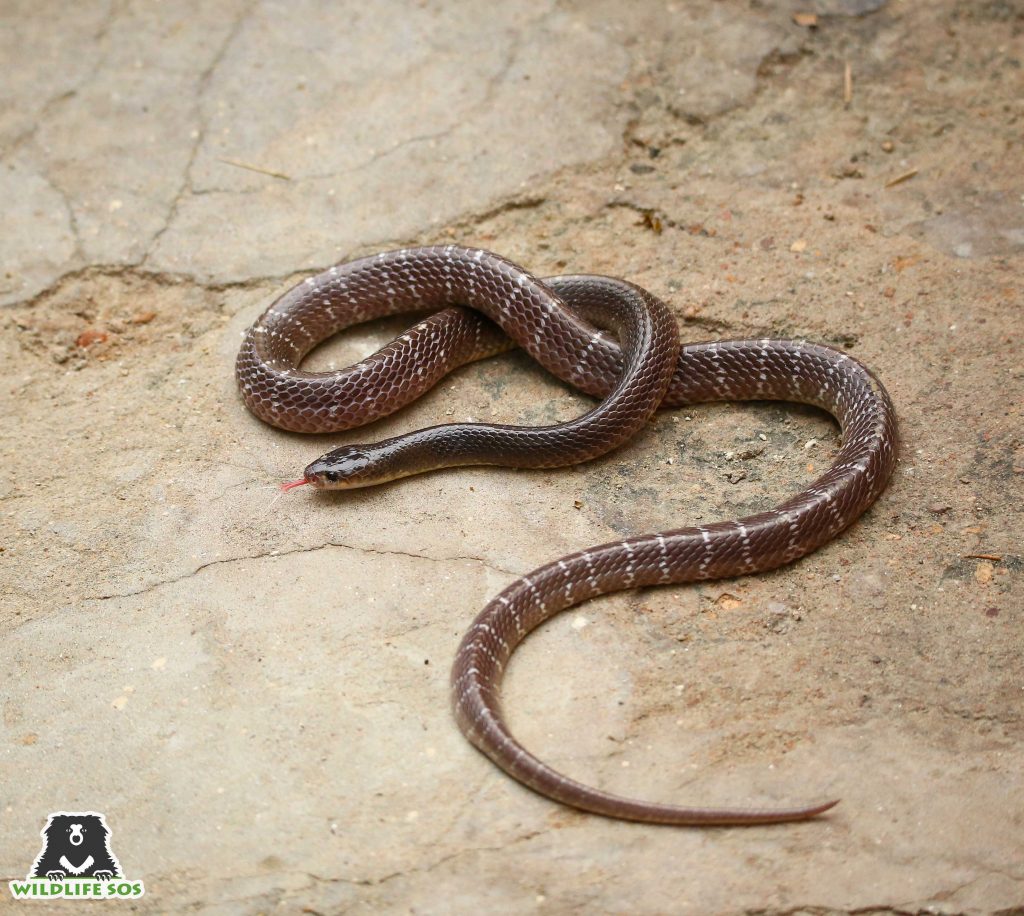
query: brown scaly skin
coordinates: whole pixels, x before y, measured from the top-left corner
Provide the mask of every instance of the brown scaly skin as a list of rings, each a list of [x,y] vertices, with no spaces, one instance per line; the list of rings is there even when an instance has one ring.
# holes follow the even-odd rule
[[[512,583],[481,612],[461,643],[452,672],[452,700],[458,724],[469,740],[507,773],[539,793],[586,811],[630,820],[679,825],[749,825],[811,819],[832,807],[836,801],[774,809],[680,807],[630,800],[593,789],[562,776],[524,750],[506,728],[499,704],[501,678],[512,652],[530,631],[557,612],[597,596],[622,589],[706,580],[768,570],[808,554],[850,525],[882,492],[896,463],[897,431],[894,409],[881,383],[859,362],[834,349],[802,341],[763,339],[678,345],[677,331],[666,306],[643,289],[617,279],[583,276],[536,279],[501,257],[478,250],[449,246],[390,252],[331,268],[282,295],[246,334],[235,368],[245,404],[261,419],[286,429],[313,432],[348,430],[388,414],[416,399],[454,368],[519,344],[560,379],[603,400],[594,410],[564,425],[534,428],[465,423],[437,426],[369,445],[345,446],[309,465],[303,481],[327,489],[369,486],[425,471],[466,464],[549,467],[589,460],[629,439],[659,407],[723,400],[781,400],[812,404],[831,412],[843,429],[844,445],[832,468],[777,509],[736,520],[631,538],[565,556]],[[425,309],[439,310],[367,360],[336,373],[305,373],[297,367],[313,346],[345,327],[380,316]]]

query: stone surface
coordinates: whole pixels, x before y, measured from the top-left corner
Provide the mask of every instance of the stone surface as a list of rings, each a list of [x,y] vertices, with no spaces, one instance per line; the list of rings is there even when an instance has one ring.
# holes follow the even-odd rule
[[[0,573],[2,695],[0,869],[16,878],[29,868],[48,812],[103,810],[124,869],[147,882],[142,912],[1019,913],[1024,905],[1024,602],[1021,597],[1021,302],[1024,13],[1014,3],[534,2],[394,3],[6,4],[0,38],[8,75],[0,89],[2,443]],[[542,275],[578,271],[623,275],[667,298],[689,338],[800,334],[847,348],[879,373],[898,404],[904,441],[901,465],[878,505],[837,541],[792,567],[761,577],[616,595],[577,607],[550,622],[519,650],[505,689],[510,722],[529,748],[577,778],[632,795],[670,801],[766,804],[830,795],[844,802],[819,823],[740,830],[676,830],[617,823],[566,810],[514,784],[464,743],[448,713],[447,670],[468,621],[512,577],[588,543],[766,508],[805,482],[835,455],[839,433],[821,413],[789,405],[702,405],[661,415],[633,444],[585,467],[533,473],[470,468],[344,495],[278,494],[275,485],[331,446],[457,418],[541,424],[571,417],[586,405],[516,353],[464,369],[403,414],[343,438],[280,434],[249,417],[234,393],[231,364],[243,328],[300,273],[391,244],[455,241],[492,247]],[[318,350],[310,363],[327,368],[371,352],[402,324],[362,328]],[[793,21],[795,11],[820,14],[814,28]]]

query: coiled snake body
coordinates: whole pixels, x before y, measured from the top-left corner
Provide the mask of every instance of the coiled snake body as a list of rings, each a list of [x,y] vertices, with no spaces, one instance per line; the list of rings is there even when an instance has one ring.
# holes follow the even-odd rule
[[[452,702],[460,728],[474,745],[514,778],[544,795],[590,812],[640,821],[688,825],[756,824],[808,819],[834,806],[835,801],[779,809],[695,808],[641,802],[604,793],[564,777],[527,752],[507,730],[498,700],[503,672],[515,647],[530,631],[557,612],[596,596],[623,589],[726,577],[771,569],[809,553],[851,524],[883,491],[896,461],[896,421],[891,401],[879,381],[856,360],[831,348],[798,340],[758,339],[679,345],[677,326],[664,303],[636,285],[607,277],[578,276],[537,279],[503,258],[482,250],[445,246],[394,251],[333,267],[284,293],[247,332],[237,359],[236,376],[244,402],[260,419],[285,429],[318,433],[350,429],[391,413],[421,395],[455,367],[518,345],[560,379],[603,401],[580,419],[556,426],[528,428],[487,424],[445,424],[368,445],[344,446],[308,465],[301,481],[322,489],[366,486],[437,468],[473,464],[546,468],[589,460],[627,441],[659,407],[719,400],[781,400],[813,404],[830,412],[842,425],[843,445],[835,463],[808,487],[773,510],[734,520],[634,537],[567,555],[513,582],[484,608],[463,639],[452,670]],[[339,372],[309,373],[298,368],[305,355],[328,336],[361,321],[415,310],[438,310],[368,359]]]

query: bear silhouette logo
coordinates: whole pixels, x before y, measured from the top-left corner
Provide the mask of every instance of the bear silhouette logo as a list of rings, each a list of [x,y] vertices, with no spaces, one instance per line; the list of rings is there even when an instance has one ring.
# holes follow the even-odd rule
[[[103,814],[94,811],[78,812],[61,811],[50,814],[41,832],[42,846],[25,879],[8,881],[10,892],[17,899],[46,898],[124,900],[139,898],[146,893],[142,879],[127,879],[110,845],[111,832]]]
[[[58,812],[50,816],[42,832],[43,846],[30,871],[29,878],[47,878],[53,881],[62,881],[67,878],[91,878],[100,882],[122,877],[121,868],[109,845],[110,832],[103,815],[95,812]]]

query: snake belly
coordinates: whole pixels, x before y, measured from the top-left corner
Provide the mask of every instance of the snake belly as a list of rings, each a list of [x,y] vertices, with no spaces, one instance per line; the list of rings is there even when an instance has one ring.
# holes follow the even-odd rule
[[[262,420],[285,429],[309,432],[342,431],[369,423],[415,400],[457,367],[518,345],[564,382],[603,400],[592,411],[569,423],[536,428],[481,424],[445,424],[361,448],[360,479],[341,483],[307,474],[306,481],[320,486],[369,485],[413,473],[466,464],[549,467],[587,460],[617,447],[633,435],[659,407],[727,400],[783,400],[814,405],[832,413],[842,429],[843,445],[832,467],[778,508],[739,519],[628,538],[564,556],[511,583],[484,608],[462,639],[452,670],[452,701],[456,720],[468,740],[514,779],[552,799],[596,814],[645,822],[684,825],[743,825],[804,820],[830,809],[836,801],[766,809],[677,806],[619,797],[573,781],[530,754],[507,729],[499,702],[502,677],[511,655],[528,633],[556,613],[599,595],[626,589],[729,577],[772,569],[813,551],[850,525],[884,490],[897,458],[897,426],[893,405],[883,386],[863,364],[838,350],[805,341],[763,338],[678,345],[677,329],[665,304],[643,289],[618,279],[583,275],[539,280],[500,256],[479,249],[441,246],[398,250],[332,267],[284,293],[246,333],[236,363],[236,379],[245,404]],[[346,327],[383,316],[425,310],[433,313],[366,360],[343,370],[314,374],[299,367],[314,346]]]

